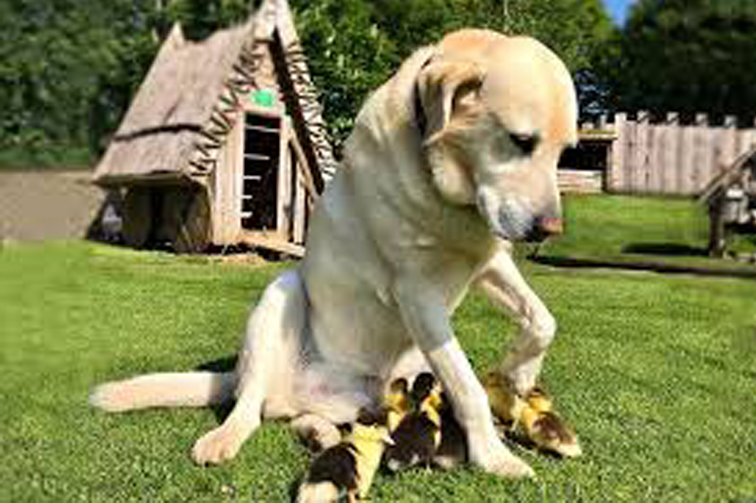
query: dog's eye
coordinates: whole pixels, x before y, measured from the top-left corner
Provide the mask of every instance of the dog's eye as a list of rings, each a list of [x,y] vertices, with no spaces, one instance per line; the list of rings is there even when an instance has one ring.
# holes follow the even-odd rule
[[[537,144],[538,139],[535,135],[521,134],[510,133],[510,141],[525,155],[530,155],[534,150]]]

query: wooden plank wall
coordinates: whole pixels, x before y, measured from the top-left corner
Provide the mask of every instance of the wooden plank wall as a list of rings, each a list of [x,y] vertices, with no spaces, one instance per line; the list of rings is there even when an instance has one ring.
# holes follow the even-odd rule
[[[558,171],[558,184],[560,192],[565,193],[601,193],[604,189],[604,174],[602,171],[586,170],[577,170],[560,168]]]
[[[692,195],[699,193],[717,172],[733,162],[738,156],[748,150],[756,141],[756,128],[738,128],[736,118],[727,116],[722,124],[712,125],[706,114],[698,114],[692,124],[682,124],[677,113],[668,113],[665,120],[652,122],[648,112],[638,112],[633,120],[623,113],[616,114],[613,123],[600,123],[602,128],[616,133],[617,137],[612,146],[611,159],[606,177],[605,187],[608,191],[618,193]],[[596,124],[580,124],[583,130],[596,129]]]

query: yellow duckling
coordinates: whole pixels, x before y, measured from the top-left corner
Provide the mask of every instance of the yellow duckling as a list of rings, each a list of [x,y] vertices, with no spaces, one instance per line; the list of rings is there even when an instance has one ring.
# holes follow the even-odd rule
[[[566,457],[576,457],[582,453],[575,434],[572,430],[556,413],[549,411],[539,411],[530,407],[525,407],[520,420],[525,436],[534,443],[537,448],[559,454]]]
[[[506,427],[510,429],[514,429],[519,418],[526,403],[515,391],[510,381],[498,372],[490,372],[483,378],[482,383],[488,397],[490,407],[493,413],[500,422]]]
[[[428,466],[432,463],[441,441],[441,409],[443,402],[440,385],[432,374],[427,371],[418,375],[415,380],[410,395],[412,406],[412,411],[406,414],[392,433],[394,445],[388,448],[386,454],[386,465],[390,472],[420,464]]]
[[[338,444],[323,451],[315,458],[305,479],[298,492],[297,503],[325,503],[336,502],[345,495],[350,503],[366,498],[386,447],[393,443],[386,422],[386,411],[374,412],[362,410],[350,433]]]
[[[409,386],[406,378],[398,378],[392,382],[384,398],[384,406],[387,411],[387,425],[390,432],[394,431],[412,407],[411,399],[409,395]]]
[[[451,469],[467,460],[467,454],[468,450],[466,433],[456,418],[450,401],[445,393],[441,393],[440,415],[441,427],[441,440],[433,459],[433,464],[443,469]]]
[[[517,431],[534,444],[537,448],[559,454],[566,457],[572,457],[579,456],[582,452],[575,434],[562,418],[553,411],[553,402],[541,387],[534,387],[524,397],[517,394],[507,379],[498,372],[491,372],[484,378],[483,383],[488,395],[490,406],[495,416],[511,431]]]

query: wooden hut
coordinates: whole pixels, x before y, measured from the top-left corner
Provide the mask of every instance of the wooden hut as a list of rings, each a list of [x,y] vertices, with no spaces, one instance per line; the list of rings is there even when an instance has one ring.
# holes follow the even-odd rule
[[[753,146],[740,156],[729,166],[712,178],[699,197],[699,201],[706,204],[708,208],[710,223],[709,252],[714,256],[723,256],[726,250],[728,236],[732,231],[756,234],[756,145]]]
[[[138,248],[157,241],[182,252],[202,251],[210,245],[246,244],[301,255],[308,215],[313,203],[336,167],[315,92],[286,0],[266,0],[244,25],[217,32],[203,42],[186,41],[179,25],[174,26],[159,52],[95,172],[94,183],[122,195],[123,238],[127,244]]]

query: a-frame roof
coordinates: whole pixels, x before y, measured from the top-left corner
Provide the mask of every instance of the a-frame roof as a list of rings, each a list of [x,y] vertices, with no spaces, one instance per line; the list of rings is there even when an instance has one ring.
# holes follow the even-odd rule
[[[161,48],[95,172],[94,181],[103,186],[145,182],[153,180],[181,180],[206,175],[213,169],[216,155],[240,106],[241,95],[255,88],[255,44],[262,40],[279,44],[284,61],[280,67],[295,96],[293,118],[303,147],[317,178],[329,179],[335,169],[335,163],[323,122],[322,115],[286,0],[266,0],[245,24],[217,32],[202,42],[186,41],[178,24],[174,26]]]
[[[749,149],[736,158],[732,164],[724,168],[712,177],[698,197],[698,202],[710,202],[731,185],[741,179],[745,170],[750,169],[756,171],[756,144],[753,144]]]

